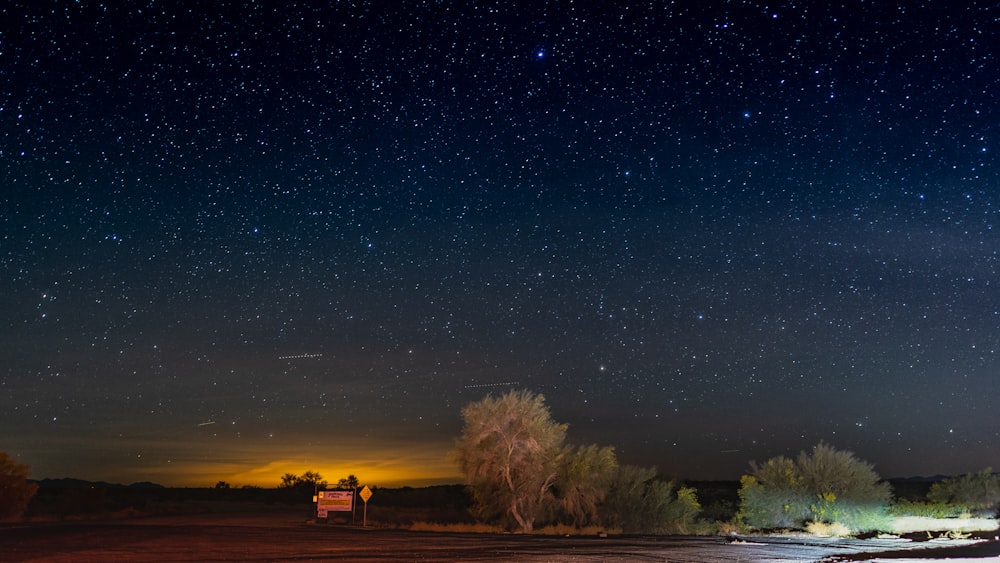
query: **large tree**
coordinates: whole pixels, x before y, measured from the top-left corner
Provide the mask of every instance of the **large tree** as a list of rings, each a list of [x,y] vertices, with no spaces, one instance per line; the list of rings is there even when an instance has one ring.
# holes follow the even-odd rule
[[[553,499],[551,488],[557,479],[560,461],[565,452],[564,444],[567,426],[553,421],[541,395],[523,391],[511,391],[499,397],[490,396],[466,406],[462,412],[464,423],[462,433],[456,443],[455,456],[475,499],[480,516],[486,517],[507,515],[526,533],[532,531],[536,519]]]
[[[27,465],[19,464],[5,452],[0,452],[0,518],[16,518],[21,516],[38,489],[38,485],[28,481],[29,469]]]

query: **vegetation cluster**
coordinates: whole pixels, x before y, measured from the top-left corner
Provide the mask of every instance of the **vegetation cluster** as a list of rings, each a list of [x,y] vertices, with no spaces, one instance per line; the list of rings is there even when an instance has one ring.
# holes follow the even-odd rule
[[[854,535],[865,532],[893,531],[895,518],[919,517],[951,520],[947,530],[963,532],[961,519],[976,516],[995,519],[1000,505],[1000,477],[988,469],[928,484],[896,482],[896,490],[878,476],[872,465],[823,442],[793,458],[778,456],[761,463],[753,462],[739,483],[683,483],[659,475],[655,469],[619,464],[612,447],[567,444],[567,425],[553,421],[541,395],[512,391],[499,397],[489,396],[462,409],[463,429],[455,444],[454,458],[466,478],[465,486],[387,489],[372,486],[375,501],[368,506],[367,519],[372,525],[458,531],[509,531],[559,533],[691,534],[801,530],[821,535]],[[276,488],[234,487],[223,481],[205,489],[168,489],[146,482],[127,487],[65,479],[31,482],[28,469],[0,451],[0,519],[102,518],[210,510],[224,502],[229,505],[302,507],[305,513],[315,514],[313,494],[322,489],[358,490],[359,480],[352,474],[331,485],[317,472],[286,473]],[[330,522],[353,523],[352,513]]]
[[[594,445],[574,446],[566,444],[567,425],[553,421],[541,395],[524,392],[511,392],[498,397],[490,396],[466,406],[462,412],[464,423],[462,434],[456,442],[454,456],[466,480],[473,502],[473,513],[479,521],[529,533],[539,525],[563,525],[579,529],[594,526],[618,529],[628,533],[690,533],[695,531],[700,508],[695,491],[658,477],[655,469],[619,465],[612,448]]]
[[[29,469],[27,465],[19,464],[5,452],[0,452],[0,520],[20,518],[36,493],[38,488],[37,484],[28,481]]]
[[[781,456],[773,458],[762,464],[751,463],[752,473],[742,477],[740,493],[741,503],[737,517],[740,524],[753,529],[782,528],[805,528],[807,523],[838,523],[845,529],[854,532],[888,529],[888,508],[891,492],[888,483],[881,481],[871,465],[856,458],[851,452],[839,451],[821,442],[810,454],[803,452],[794,460]]]
[[[932,485],[928,494],[928,501],[935,504],[957,507],[968,513],[984,516],[996,516],[1000,502],[1000,475],[994,474],[992,468],[988,467],[977,473],[971,473],[939,482]]]
[[[462,412],[464,425],[453,454],[464,475],[473,505],[473,514],[479,522],[530,533],[538,526],[581,528],[596,527],[627,533],[680,534],[718,531],[805,530],[822,535],[850,535],[867,532],[893,530],[893,520],[905,510],[938,516],[995,515],[1000,501],[1000,479],[989,470],[942,481],[932,486],[925,500],[893,499],[892,487],[875,472],[873,465],[823,442],[792,459],[781,455],[759,464],[751,461],[749,473],[741,478],[735,507],[723,501],[703,510],[697,489],[657,475],[656,469],[619,465],[612,448],[594,445],[572,446],[566,443],[567,426],[553,421],[541,395],[512,391],[499,397],[490,396],[466,406]]]
[[[292,473],[287,473],[282,476],[280,481],[279,488],[286,489],[294,489],[308,492],[313,495],[317,490],[335,489],[336,490],[353,490],[359,488],[359,480],[356,476],[352,474],[338,480],[336,484],[331,485],[317,472],[309,470],[300,475]]]
[[[907,498],[900,493],[894,498],[889,482],[881,481],[870,464],[857,459],[851,452],[839,451],[823,443],[815,447],[811,455],[803,452],[794,460],[779,456],[761,464],[751,463],[752,472],[741,479],[740,509],[734,522],[744,530],[802,529],[823,535],[854,535],[865,532],[894,530],[896,517],[914,517],[933,519],[969,519],[975,516],[996,519],[1000,506],[1000,477],[987,468],[980,472],[945,479],[931,484],[923,499]]]

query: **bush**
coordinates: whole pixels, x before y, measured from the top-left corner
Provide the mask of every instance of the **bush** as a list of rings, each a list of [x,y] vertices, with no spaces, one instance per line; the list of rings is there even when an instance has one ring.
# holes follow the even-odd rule
[[[18,464],[6,452],[0,452],[0,519],[13,518],[20,518],[37,491],[39,485],[27,481],[29,470],[28,465]]]
[[[610,528],[618,529],[627,534],[651,533],[656,534],[684,534],[693,533],[701,528],[698,518],[701,508],[698,502],[695,489],[688,487],[677,487],[673,481],[666,481],[656,478],[656,469],[621,466],[609,493],[601,509],[603,523]]]
[[[982,513],[995,513],[1000,503],[1000,476],[993,474],[992,469],[988,467],[980,472],[947,479],[931,486],[928,495],[929,502],[946,504],[965,508],[971,511]]]
[[[889,529],[892,519],[889,513],[888,507],[885,503],[865,502],[846,499],[838,499],[831,492],[818,496],[816,503],[810,505],[810,522],[835,523],[846,527],[854,532],[862,532]]]
[[[891,495],[889,484],[882,482],[871,464],[857,459],[852,452],[837,450],[827,444],[821,443],[813,449],[811,456],[802,451],[797,458],[796,465],[802,480],[802,485],[808,490],[818,495],[832,495],[855,504],[865,504],[886,505]]]
[[[741,477],[740,500],[740,508],[737,514],[737,520],[741,526],[757,529],[786,528],[801,527],[809,514],[808,496],[798,489],[777,487],[762,482],[752,475],[745,475]]]
[[[676,533],[685,534],[695,533],[695,531],[699,526],[698,517],[701,511],[701,507],[697,497],[697,492],[694,488],[688,487],[682,487],[677,490],[675,501],[670,504],[666,513],[665,513],[668,529]]]
[[[857,459],[852,452],[840,451],[820,442],[810,454],[803,452],[793,461],[782,456],[770,459],[761,466],[751,462],[752,474],[743,476],[739,493],[741,504],[737,519],[739,523],[751,528],[803,528],[806,522],[839,523],[855,532],[884,529],[889,520],[887,505],[890,495],[888,483],[881,482],[870,464]]]
[[[952,504],[936,502],[921,502],[905,500],[896,500],[889,506],[889,513],[894,516],[915,516],[931,518],[957,518],[968,510],[963,506],[957,506]]]

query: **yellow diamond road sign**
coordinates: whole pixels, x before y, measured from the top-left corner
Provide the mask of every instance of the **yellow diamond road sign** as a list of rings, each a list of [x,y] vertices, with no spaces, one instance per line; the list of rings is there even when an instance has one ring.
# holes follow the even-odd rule
[[[367,485],[360,491],[360,495],[364,502],[367,503],[373,493]]]

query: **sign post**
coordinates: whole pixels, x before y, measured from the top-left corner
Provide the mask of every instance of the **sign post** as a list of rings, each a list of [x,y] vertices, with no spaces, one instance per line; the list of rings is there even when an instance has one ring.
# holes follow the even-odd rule
[[[366,527],[367,511],[367,503],[373,493],[366,484],[359,493],[364,502],[363,519],[363,527]]]

